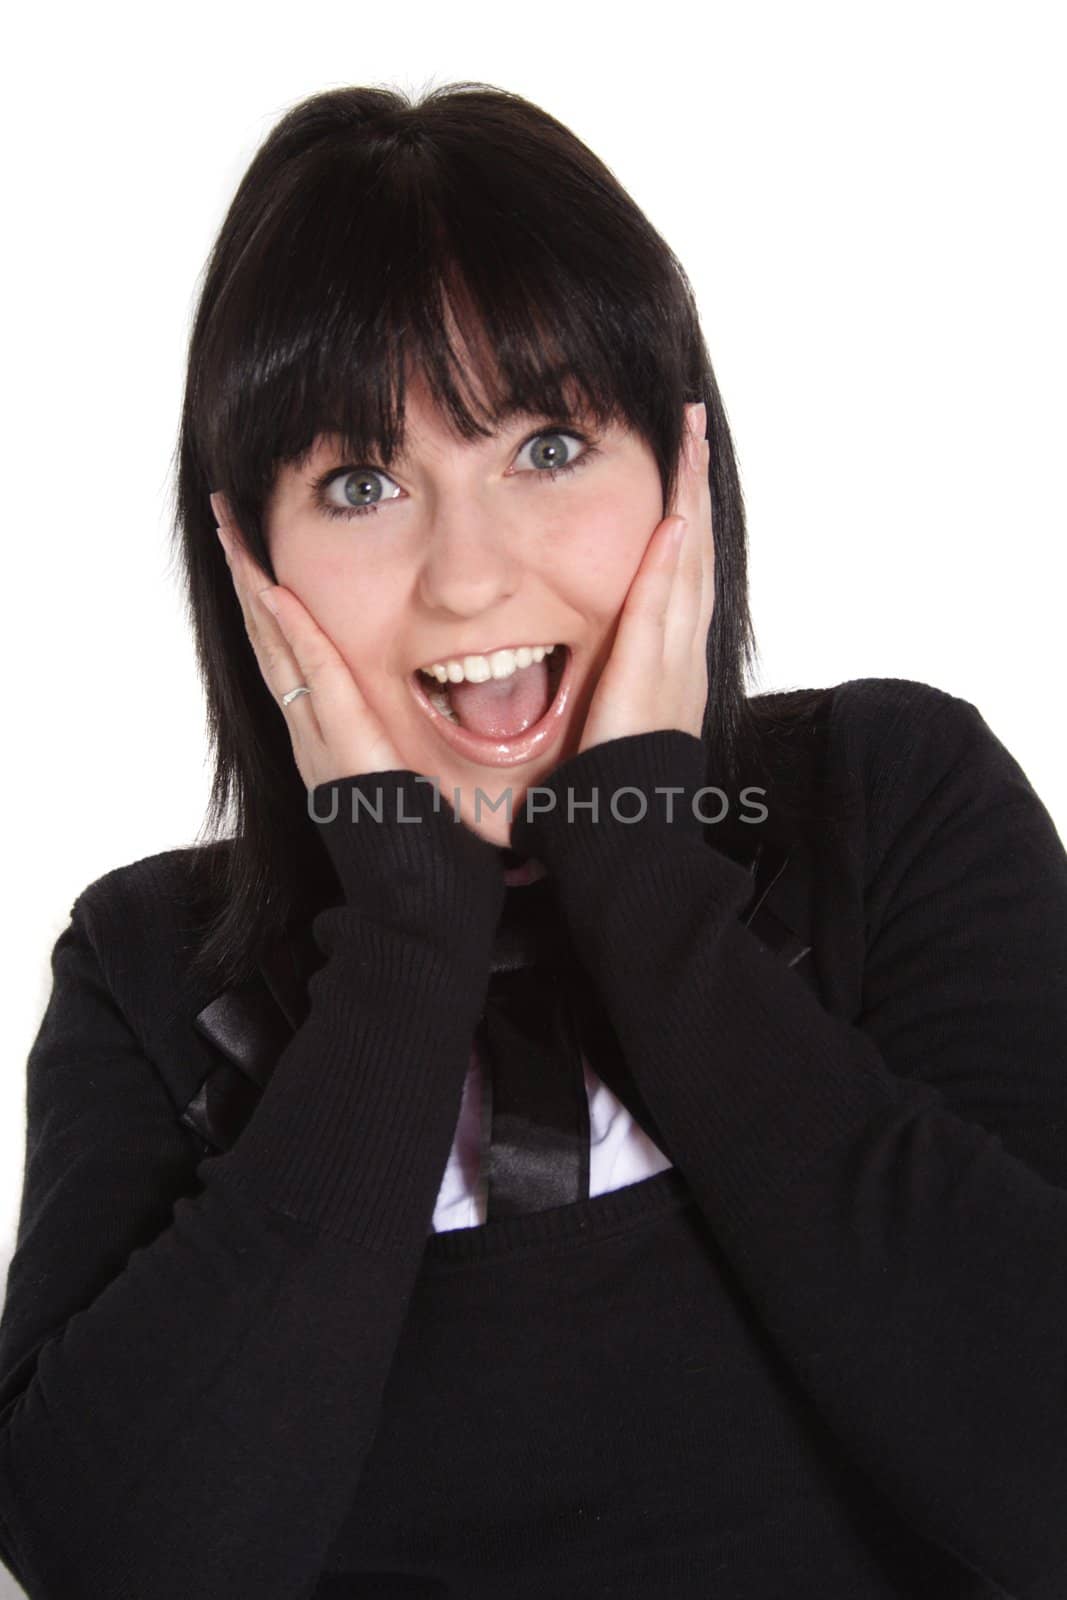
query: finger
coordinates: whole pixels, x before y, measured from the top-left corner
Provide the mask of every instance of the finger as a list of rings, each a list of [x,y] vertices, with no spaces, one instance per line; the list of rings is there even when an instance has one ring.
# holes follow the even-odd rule
[[[700,636],[700,646],[704,648],[714,606],[715,557],[713,517],[709,472],[710,458],[710,442],[704,437],[706,425],[706,407],[702,403],[690,410],[693,429],[689,448],[690,470],[687,476],[691,508],[690,523],[694,531],[694,537],[684,559],[697,600],[696,630]]]
[[[703,640],[698,640],[707,589],[708,522],[710,518],[710,496],[706,475],[707,445],[702,436],[702,405],[689,409],[684,447],[684,471],[681,484],[681,500],[687,520],[687,528],[676,568],[664,639],[665,660],[684,671],[695,649],[703,649]]]
[[[246,566],[243,559],[243,548],[231,529],[219,525],[216,532],[222,546],[238,604],[240,608],[249,642],[256,652],[258,639],[258,630],[248,586]]]
[[[319,733],[315,709],[311,705],[312,696],[299,696],[287,706],[282,703],[282,696],[306,680],[301,677],[299,663],[289,643],[280,617],[273,615],[260,598],[260,591],[267,590],[281,595],[282,591],[271,584],[231,527],[220,527],[218,531],[230,569],[248,637],[266,685],[282,711],[298,726],[303,726],[310,732]]]
[[[702,402],[683,407],[683,430],[678,452],[678,469],[670,514],[688,515],[688,508],[691,503],[690,492],[692,476],[698,470],[699,464],[694,453],[694,439],[698,443],[705,441],[706,423],[706,408]]]
[[[278,610],[276,619],[298,668],[298,681],[307,685],[313,694],[299,698],[314,703],[318,727],[325,745],[332,749],[341,749],[350,738],[357,718],[368,713],[369,709],[351,670],[333,642],[292,592],[283,586],[269,590],[269,597]]]
[[[289,715],[308,718],[308,727],[328,750],[340,750],[350,741],[357,718],[371,716],[366,702],[343,656],[292,591],[283,586],[272,585],[245,549],[242,553],[242,563],[251,576],[250,588],[259,621],[256,636],[266,657],[269,682],[280,704],[282,694],[301,683],[312,691],[281,708]],[[273,613],[264,603],[264,593],[275,609]]]
[[[641,681],[653,682],[663,663],[665,633],[681,546],[675,536],[679,518],[673,516],[664,520],[657,526],[629,590],[621,613],[612,655],[621,677],[630,682]]]
[[[691,521],[687,526],[674,572],[673,583],[664,626],[663,659],[668,670],[675,669],[685,674],[699,649],[698,638],[702,592],[702,576],[698,551],[694,553],[699,541],[699,528]]]
[[[700,410],[701,421],[697,433],[697,449],[696,466],[699,508],[697,526],[701,531],[697,552],[701,567],[700,631],[702,640],[706,638],[714,606],[715,560],[715,533],[709,472],[710,464],[710,441],[707,436],[706,406],[702,404]]]

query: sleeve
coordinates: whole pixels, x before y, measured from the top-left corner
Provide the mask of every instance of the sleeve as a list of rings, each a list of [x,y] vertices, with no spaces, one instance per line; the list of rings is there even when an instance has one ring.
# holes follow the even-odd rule
[[[576,946],[606,1005],[640,1091],[764,1324],[853,1465],[931,1542],[1020,1600],[1060,1600],[1067,1591],[1067,857],[1049,816],[1016,762],[970,704],[925,686],[937,704],[920,706],[875,774],[883,841],[866,893],[868,929],[862,1013],[850,1022],[829,1013],[808,986],[738,919],[750,890],[749,872],[708,843],[690,800],[706,782],[704,746],[680,729],[619,738],[570,758],[546,781],[556,808],[518,819],[515,836],[552,871]],[[612,792],[630,786],[651,797],[676,787],[673,822],[664,797],[640,818],[632,793],[610,806]]]
[[[389,796],[401,791],[404,823],[351,822],[343,804],[357,779],[338,782],[342,805],[323,833],[344,887],[343,903],[318,912],[312,929],[326,960],[310,980],[310,1014],[283,1051],[249,1121],[230,1150],[196,1165],[202,1192],[189,1194],[194,1157],[163,1084],[107,986],[90,890],[78,900],[52,954],[53,988],[27,1067],[27,1144],[21,1214],[0,1329],[0,1556],[33,1600],[291,1600],[311,1592],[358,1484],[451,1144],[504,888],[496,852],[403,772],[372,775]]]

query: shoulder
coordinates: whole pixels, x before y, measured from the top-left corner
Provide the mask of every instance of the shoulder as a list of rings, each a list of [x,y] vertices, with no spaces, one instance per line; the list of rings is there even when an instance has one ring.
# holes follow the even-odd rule
[[[79,910],[88,917],[127,914],[198,903],[224,865],[231,841],[219,840],[202,845],[183,846],[155,853],[110,869],[88,883],[76,896],[71,911]]]
[[[862,792],[867,880],[885,864],[911,860],[931,846],[943,854],[962,847],[970,836],[982,836],[987,854],[1008,847],[1019,849],[1024,836],[1052,862],[1064,854],[1051,817],[1020,764],[973,702],[936,686],[911,679],[865,677],[836,685],[828,719],[828,761]]]
[[[879,748],[901,742],[910,744],[929,729],[936,728],[940,734],[949,733],[962,740],[972,737],[985,725],[978,709],[969,701],[942,688],[922,681],[895,677],[867,677],[843,681],[832,689],[831,722],[835,729],[876,754]]]
[[[964,741],[986,726],[974,704],[941,688],[923,681],[894,677],[862,677],[824,687],[773,691],[753,697],[749,704],[762,725],[776,730],[824,726],[832,749],[846,743],[853,755],[862,755],[877,764],[880,753],[914,741],[914,736],[931,728],[953,732]]]
[[[138,1051],[160,1076],[176,1109],[185,1106],[214,1063],[214,1053],[196,1031],[195,1018],[218,990],[194,968],[213,885],[219,883],[231,848],[228,840],[165,850],[116,866],[90,881],[75,897],[52,951],[52,993],[49,1005],[90,1054],[102,1039],[113,1056],[120,1036]]]
[[[87,884],[76,896],[69,913],[71,922],[94,949],[103,973],[115,993],[122,992],[130,978],[150,982],[157,975],[167,983],[176,982],[198,942],[207,915],[223,880],[231,841],[219,840],[158,852],[112,868]]]
[[[832,744],[860,765],[872,803],[918,797],[962,765],[984,765],[1005,774],[1019,775],[1021,769],[973,702],[931,684],[903,678],[866,678],[845,681],[834,688],[829,723]]]
[[[975,704],[931,683],[903,678],[871,677],[844,681],[834,687],[828,713],[827,730],[828,759],[848,764],[862,784],[869,810],[881,810],[896,800],[916,799],[967,753],[991,749],[997,742]]]
[[[974,705],[934,685],[906,678],[862,677],[827,686],[770,691],[750,698],[748,707],[760,761],[778,780],[787,779],[792,793],[805,793],[814,816],[824,820],[874,805],[886,784],[901,777],[905,765],[926,753],[934,760],[965,742],[985,726]]]
[[[918,817],[934,825],[945,811],[996,789],[994,804],[1013,793],[1032,804],[1036,799],[1018,765],[972,702],[931,683],[898,677],[862,677],[818,689],[801,689],[756,696],[749,703],[772,771],[802,775],[812,824],[847,833],[854,851],[865,859],[868,878],[897,836]]]

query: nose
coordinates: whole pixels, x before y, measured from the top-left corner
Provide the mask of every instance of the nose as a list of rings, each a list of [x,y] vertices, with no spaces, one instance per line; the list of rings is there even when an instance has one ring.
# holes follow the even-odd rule
[[[451,497],[449,506],[440,505],[429,526],[425,554],[419,574],[418,590],[420,599],[429,610],[464,617],[491,611],[493,607],[515,593],[519,585],[521,567],[514,530],[488,505],[480,507],[469,500],[459,507]]]

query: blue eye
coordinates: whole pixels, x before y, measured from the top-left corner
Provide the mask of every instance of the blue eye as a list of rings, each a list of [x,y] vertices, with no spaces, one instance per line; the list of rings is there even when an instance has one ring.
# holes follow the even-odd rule
[[[316,505],[329,516],[346,518],[378,511],[376,500],[387,498],[395,499],[400,496],[399,486],[393,484],[396,494],[385,497],[379,488],[376,492],[375,480],[389,477],[379,468],[346,466],[332,470],[314,484]],[[347,505],[339,505],[336,501],[325,498],[325,492],[332,483],[340,484],[347,501]],[[372,495],[373,499],[361,500],[364,495]]]
[[[375,479],[392,481],[382,468],[347,464],[327,472],[313,483],[315,505],[327,516],[347,519],[377,512],[382,500],[400,498],[399,487],[393,483],[396,495],[375,494]],[[519,456],[532,445],[541,445],[534,457],[546,463],[519,475],[552,482],[586,464],[599,453],[599,447],[585,435],[570,428],[553,428],[535,433],[520,446]],[[558,458],[567,449],[564,440],[575,440],[583,447],[581,455],[562,461]],[[344,506],[326,495],[327,489],[334,483],[340,483],[347,502]],[[360,503],[360,496],[373,496]]]
[[[535,472],[534,476],[554,482],[560,475],[587,463],[597,451],[597,447],[582,435],[563,429],[536,434],[521,447],[520,454],[532,445],[538,445],[543,459],[546,451],[552,451],[558,460],[561,450],[560,440],[575,439],[585,447],[582,454],[561,464],[554,459]]]

